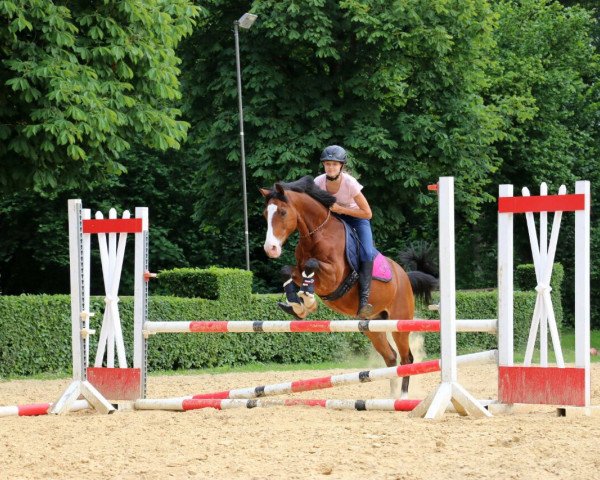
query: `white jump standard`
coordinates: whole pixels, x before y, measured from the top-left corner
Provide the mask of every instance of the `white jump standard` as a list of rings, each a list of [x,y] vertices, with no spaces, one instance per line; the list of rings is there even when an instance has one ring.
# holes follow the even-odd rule
[[[147,257],[148,208],[136,208],[136,218],[131,218],[127,210],[121,219],[116,218],[116,211],[112,209],[107,220],[100,213],[96,214],[96,219],[92,221],[90,209],[82,209],[81,200],[69,200],[69,234],[71,294],[72,349],[73,353],[73,381],[57,402],[52,406],[50,413],[66,413],[72,409],[80,395],[100,413],[112,413],[115,409],[107,399],[135,399],[140,397],[140,367],[128,368],[127,364],[118,308],[118,292],[127,236],[128,232],[135,234],[136,263],[135,268],[135,314],[147,298],[147,275],[141,269],[145,263],[137,259]],[[105,309],[94,369],[89,367],[89,336],[95,333],[89,326],[90,310],[90,247],[92,234],[97,234],[99,243],[105,289]],[[116,350],[119,368],[114,368]],[[102,367],[106,353],[107,368]]]
[[[461,415],[469,415],[475,417],[488,417],[492,414],[463,387],[458,383],[457,374],[456,335],[457,330],[456,323],[455,257],[454,198],[454,177],[441,177],[437,186],[438,200],[439,248],[440,294],[441,350],[441,382],[435,391],[419,404],[409,415],[413,417],[423,417],[429,419],[438,419],[442,417],[451,403]]]
[[[567,195],[565,185],[561,186],[557,195],[547,195],[547,187],[543,183],[540,189],[540,196],[530,196],[529,189],[523,188],[523,197],[513,197],[513,185],[500,185],[498,208],[498,287],[499,301],[498,308],[499,372],[499,401],[506,404],[518,403],[545,404],[590,407],[590,182],[578,181],[575,186],[575,194]],[[550,292],[550,282],[563,212],[575,212],[575,323],[576,351],[575,366],[571,368],[565,367]],[[513,216],[525,212],[537,282],[537,297],[523,366],[515,366],[513,358]],[[556,366],[548,366],[548,328],[550,332],[556,360]],[[531,366],[534,347],[540,331],[540,366]],[[549,243],[547,237],[547,212],[554,212],[554,216]],[[538,239],[533,214],[540,212],[540,234]]]

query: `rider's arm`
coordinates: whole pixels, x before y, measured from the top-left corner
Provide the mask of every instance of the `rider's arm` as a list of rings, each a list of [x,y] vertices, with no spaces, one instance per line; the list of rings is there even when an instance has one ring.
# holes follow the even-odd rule
[[[358,218],[370,220],[372,217],[372,213],[370,207],[366,198],[362,193],[358,193],[354,198],[355,202],[359,208],[357,209],[352,209],[343,207],[336,203],[331,206],[330,210],[335,213],[344,214]]]

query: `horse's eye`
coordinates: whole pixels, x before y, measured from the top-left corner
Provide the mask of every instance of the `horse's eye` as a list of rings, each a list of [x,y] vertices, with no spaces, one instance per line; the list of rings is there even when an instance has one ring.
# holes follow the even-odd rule
[[[285,217],[287,215],[287,211],[282,209],[280,210],[279,211],[280,215],[283,217]]]

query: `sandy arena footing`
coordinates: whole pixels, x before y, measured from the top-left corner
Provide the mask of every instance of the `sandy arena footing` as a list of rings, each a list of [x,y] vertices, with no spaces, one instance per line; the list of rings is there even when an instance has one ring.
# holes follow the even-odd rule
[[[0,455],[2,459],[0,478],[13,479],[195,479],[215,478],[230,479],[427,479],[560,479],[564,478],[597,479],[600,471],[600,416],[584,417],[573,415],[557,417],[555,408],[544,406],[519,408],[518,413],[477,420],[447,414],[438,422],[407,418],[407,413],[338,411],[319,408],[285,408],[217,410],[207,409],[185,412],[150,411],[120,412],[113,415],[79,412],[63,416],[0,418]],[[149,377],[149,398],[169,397],[344,372],[343,371],[298,371]],[[47,381],[25,380],[0,383],[0,406],[56,400],[70,380]],[[467,366],[459,370],[459,381],[478,398],[494,398],[496,389],[496,371],[494,366]],[[332,388],[321,398],[384,398],[387,394],[387,381]],[[438,384],[439,373],[411,378],[410,397],[422,398]],[[592,403],[600,405],[600,385],[593,380],[600,377],[600,364],[592,364]],[[316,392],[305,392],[288,398],[312,398]]]

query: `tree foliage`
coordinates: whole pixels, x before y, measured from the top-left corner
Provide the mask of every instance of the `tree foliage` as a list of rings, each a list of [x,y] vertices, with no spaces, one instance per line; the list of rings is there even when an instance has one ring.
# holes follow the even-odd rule
[[[501,119],[494,107],[485,104],[480,93],[487,81],[484,66],[493,45],[494,16],[487,2],[476,0],[450,2],[440,0],[403,2],[359,1],[254,2],[251,10],[260,18],[250,30],[241,33],[241,50],[246,143],[253,257],[263,259],[260,250],[264,227],[257,188],[319,171],[319,151],[331,142],[345,145],[352,157],[352,168],[360,177],[375,214],[376,237],[381,247],[397,251],[409,240],[423,235],[432,237],[429,221],[436,216],[432,207],[434,200],[425,187],[440,175],[456,174],[461,186],[459,200],[471,222],[475,219],[483,201],[491,199],[484,190],[500,163],[491,144],[502,136]],[[242,257],[241,216],[232,217],[232,212],[241,213],[240,163],[232,23],[244,8],[243,2],[215,0],[206,5],[209,13],[206,25],[184,44],[184,86],[190,90],[185,113],[192,124],[191,139],[193,155],[201,160],[198,164],[196,218],[222,240],[215,247],[230,258],[233,250]]]
[[[194,195],[187,180],[194,175],[194,166],[186,163],[175,155],[159,154],[138,149],[135,154],[126,153],[122,160],[128,167],[128,174],[117,177],[113,177],[94,188],[93,192],[82,192],[77,189],[65,189],[48,198],[32,191],[8,194],[0,196],[0,293],[17,294],[22,292],[37,293],[68,293],[69,270],[68,233],[66,210],[68,198],[82,198],[83,206],[107,214],[109,209],[114,207],[120,216],[125,209],[133,213],[136,206],[149,206],[151,227],[150,264],[152,270],[192,265],[206,265],[215,260],[206,252],[197,248],[201,231],[189,220],[193,213],[193,204],[189,201]],[[126,251],[121,292],[131,292],[133,284],[133,244],[130,238]],[[102,294],[103,286],[97,244],[95,238],[92,247],[93,294]]]
[[[534,195],[538,194],[541,181],[548,184],[550,193],[556,193],[562,183],[573,193],[575,181],[583,179],[592,181],[592,199],[600,192],[600,179],[598,175],[598,161],[600,150],[600,56],[591,41],[594,24],[590,11],[574,6],[567,9],[558,3],[545,0],[504,0],[496,3],[494,8],[499,20],[494,34],[496,46],[494,56],[489,59],[487,76],[491,80],[484,93],[485,103],[494,103],[503,117],[505,137],[494,145],[503,163],[494,178],[494,185],[506,183],[514,184],[516,194],[520,194],[521,187],[528,186]],[[474,271],[490,285],[495,285],[495,240],[494,231],[497,217],[493,203],[475,225],[466,230],[462,247],[465,255],[470,255],[476,266],[464,265],[465,272]],[[564,215],[558,258],[566,268],[568,282],[573,278],[573,223],[571,215]],[[522,218],[516,218],[516,254],[523,262],[531,262],[531,255],[527,233]],[[600,273],[593,269],[592,276],[596,288],[600,288]],[[594,219],[593,228],[598,229]]]
[[[89,187],[92,180],[123,172],[126,168],[120,159],[125,151],[138,144],[161,150],[178,147],[186,137],[188,124],[180,119],[175,103],[180,97],[178,58],[175,49],[183,37],[190,34],[198,11],[189,0],[149,0],[141,3],[134,0],[78,2],[39,0],[1,0],[0,5],[0,48],[2,52],[0,67],[0,184],[5,190],[32,187],[39,191],[50,191],[75,185]]]
[[[591,25],[589,12],[575,8],[565,9],[558,3],[536,0],[525,0],[520,2],[506,1],[498,2],[496,8],[499,14],[500,24],[496,34],[497,52],[489,74],[491,81],[486,97],[500,106],[508,121],[505,140],[497,143],[496,147],[503,160],[500,179],[518,179],[524,185],[538,185],[543,181],[555,185],[585,177],[593,180],[589,161],[594,158],[598,144],[598,104],[600,92],[596,83],[600,75],[598,54],[590,43]]]

